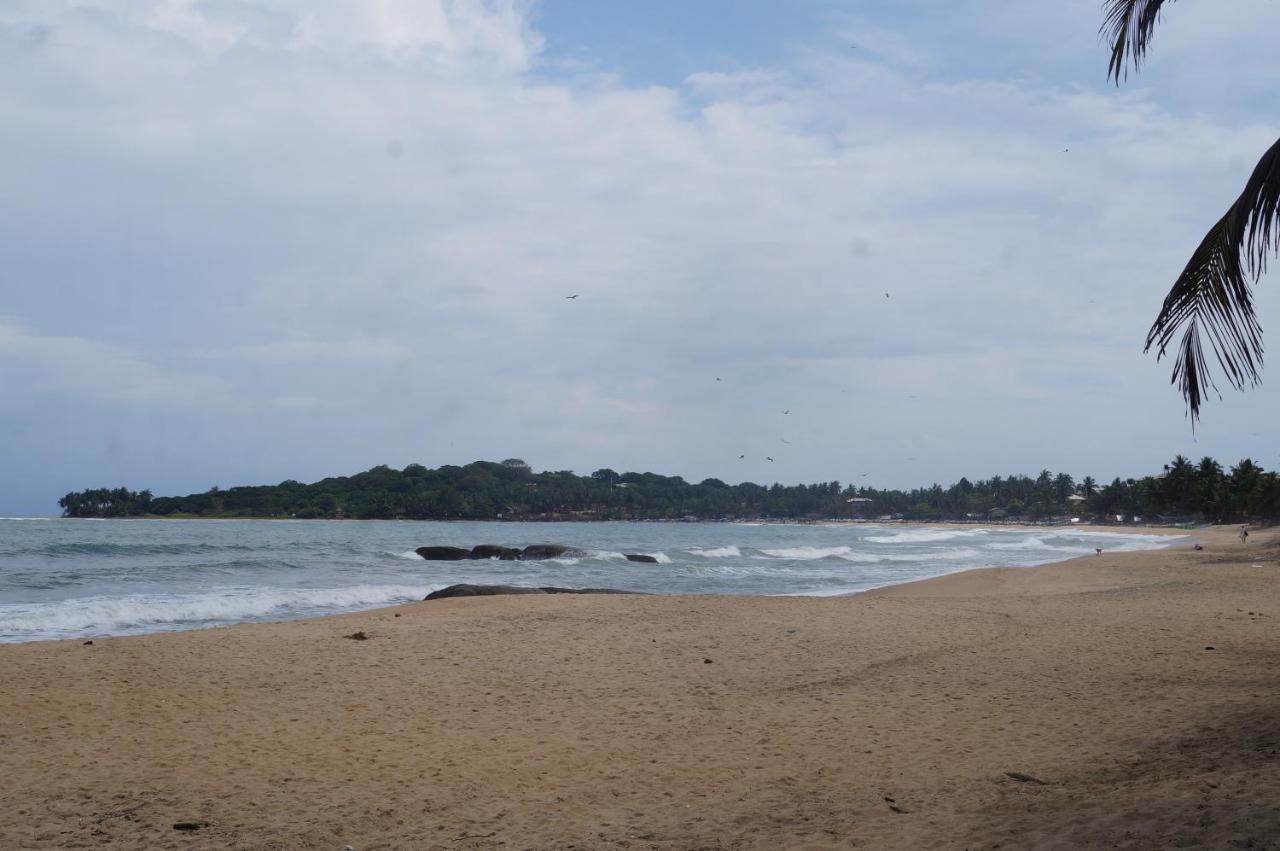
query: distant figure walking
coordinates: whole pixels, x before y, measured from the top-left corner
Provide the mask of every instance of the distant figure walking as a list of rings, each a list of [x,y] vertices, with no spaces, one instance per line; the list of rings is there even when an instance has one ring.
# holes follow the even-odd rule
[[[1101,555],[1103,551],[1102,548],[1095,548],[1095,552],[1099,555]]]
[[[1242,544],[1247,544],[1248,532],[1247,526],[1242,526],[1239,533],[1240,540]]]

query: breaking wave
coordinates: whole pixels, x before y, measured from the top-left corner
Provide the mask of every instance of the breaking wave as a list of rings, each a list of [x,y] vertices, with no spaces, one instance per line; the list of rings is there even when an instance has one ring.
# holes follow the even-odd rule
[[[239,587],[218,589],[202,594],[72,598],[54,603],[0,605],[0,637],[58,638],[109,633],[152,631],[157,628],[188,628],[230,622],[296,618],[419,600],[444,585],[383,586],[361,585],[341,588],[313,589],[292,589]]]

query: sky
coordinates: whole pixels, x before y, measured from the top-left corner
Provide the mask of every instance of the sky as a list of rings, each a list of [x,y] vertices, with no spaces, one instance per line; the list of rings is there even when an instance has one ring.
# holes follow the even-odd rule
[[[439,466],[520,456],[538,470],[631,470],[740,482],[845,481],[900,488],[1046,469],[1105,480],[1154,473],[1177,453],[1280,466],[1276,381],[1208,403],[1194,432],[1165,363],[1141,352],[1147,329],[1176,274],[1280,131],[1280,57],[1261,34],[1280,30],[1280,3],[1258,0],[1170,5],[1145,68],[1118,88],[1107,81],[1100,3],[1009,0],[721,0],[602,3],[585,0],[8,0],[0,5],[0,515],[55,514],[57,497],[74,489],[122,485],[167,494],[353,473],[378,464]],[[1280,314],[1273,280],[1256,288],[1264,329]]]

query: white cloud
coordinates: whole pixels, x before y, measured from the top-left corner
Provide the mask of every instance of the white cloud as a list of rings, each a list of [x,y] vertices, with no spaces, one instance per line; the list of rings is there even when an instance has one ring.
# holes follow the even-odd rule
[[[96,400],[114,405],[212,407],[225,402],[228,388],[223,380],[156,364],[128,348],[105,344],[91,339],[34,333],[11,319],[0,318],[0,402],[7,406],[21,406],[27,398],[49,395],[67,395]]]
[[[436,463],[516,454],[550,467],[647,466],[697,477],[831,478],[878,446],[886,476],[916,483],[892,459],[918,452],[934,477],[1052,463],[1035,455],[1044,444],[1131,471],[1175,450],[1091,444],[1066,419],[1090,405],[1124,413],[1126,427],[1190,439],[1159,368],[1137,350],[1165,286],[1278,128],[1246,113],[1229,117],[1172,109],[1143,87],[1106,92],[1070,81],[964,78],[906,34],[862,26],[878,49],[812,48],[787,67],[692,73],[679,87],[631,86],[597,75],[554,77],[522,3],[159,0],[140,4],[20,3],[0,13],[0,155],[17,168],[0,222],[23,296],[7,309],[49,336],[0,325],[0,352],[47,377],[41,392],[152,405],[217,396],[256,413],[252,429],[226,413],[227,433],[247,442],[287,433],[284,461],[324,451],[332,472],[383,461]],[[791,403],[804,412],[785,425],[809,436],[771,467],[738,471],[733,445],[776,448],[774,411]],[[1014,29],[1027,4],[1005,4]],[[5,382],[9,402],[33,391]]]

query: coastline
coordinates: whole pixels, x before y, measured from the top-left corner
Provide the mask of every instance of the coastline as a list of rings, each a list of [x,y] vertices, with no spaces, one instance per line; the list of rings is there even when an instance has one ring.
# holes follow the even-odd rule
[[[977,569],[846,597],[496,597],[421,603],[307,620],[129,637],[0,645],[0,729],[13,770],[0,778],[0,833],[24,849],[110,841],[116,847],[442,848],[547,847],[973,847],[1063,845],[1137,848],[1275,841],[1280,822],[1271,794],[1280,782],[1274,730],[1280,722],[1279,540],[1265,531],[1242,547],[1223,528],[1196,530],[1203,553],[1184,542],[1162,549],[1103,554],[1035,567]],[[209,822],[193,834],[173,829],[180,821]]]

